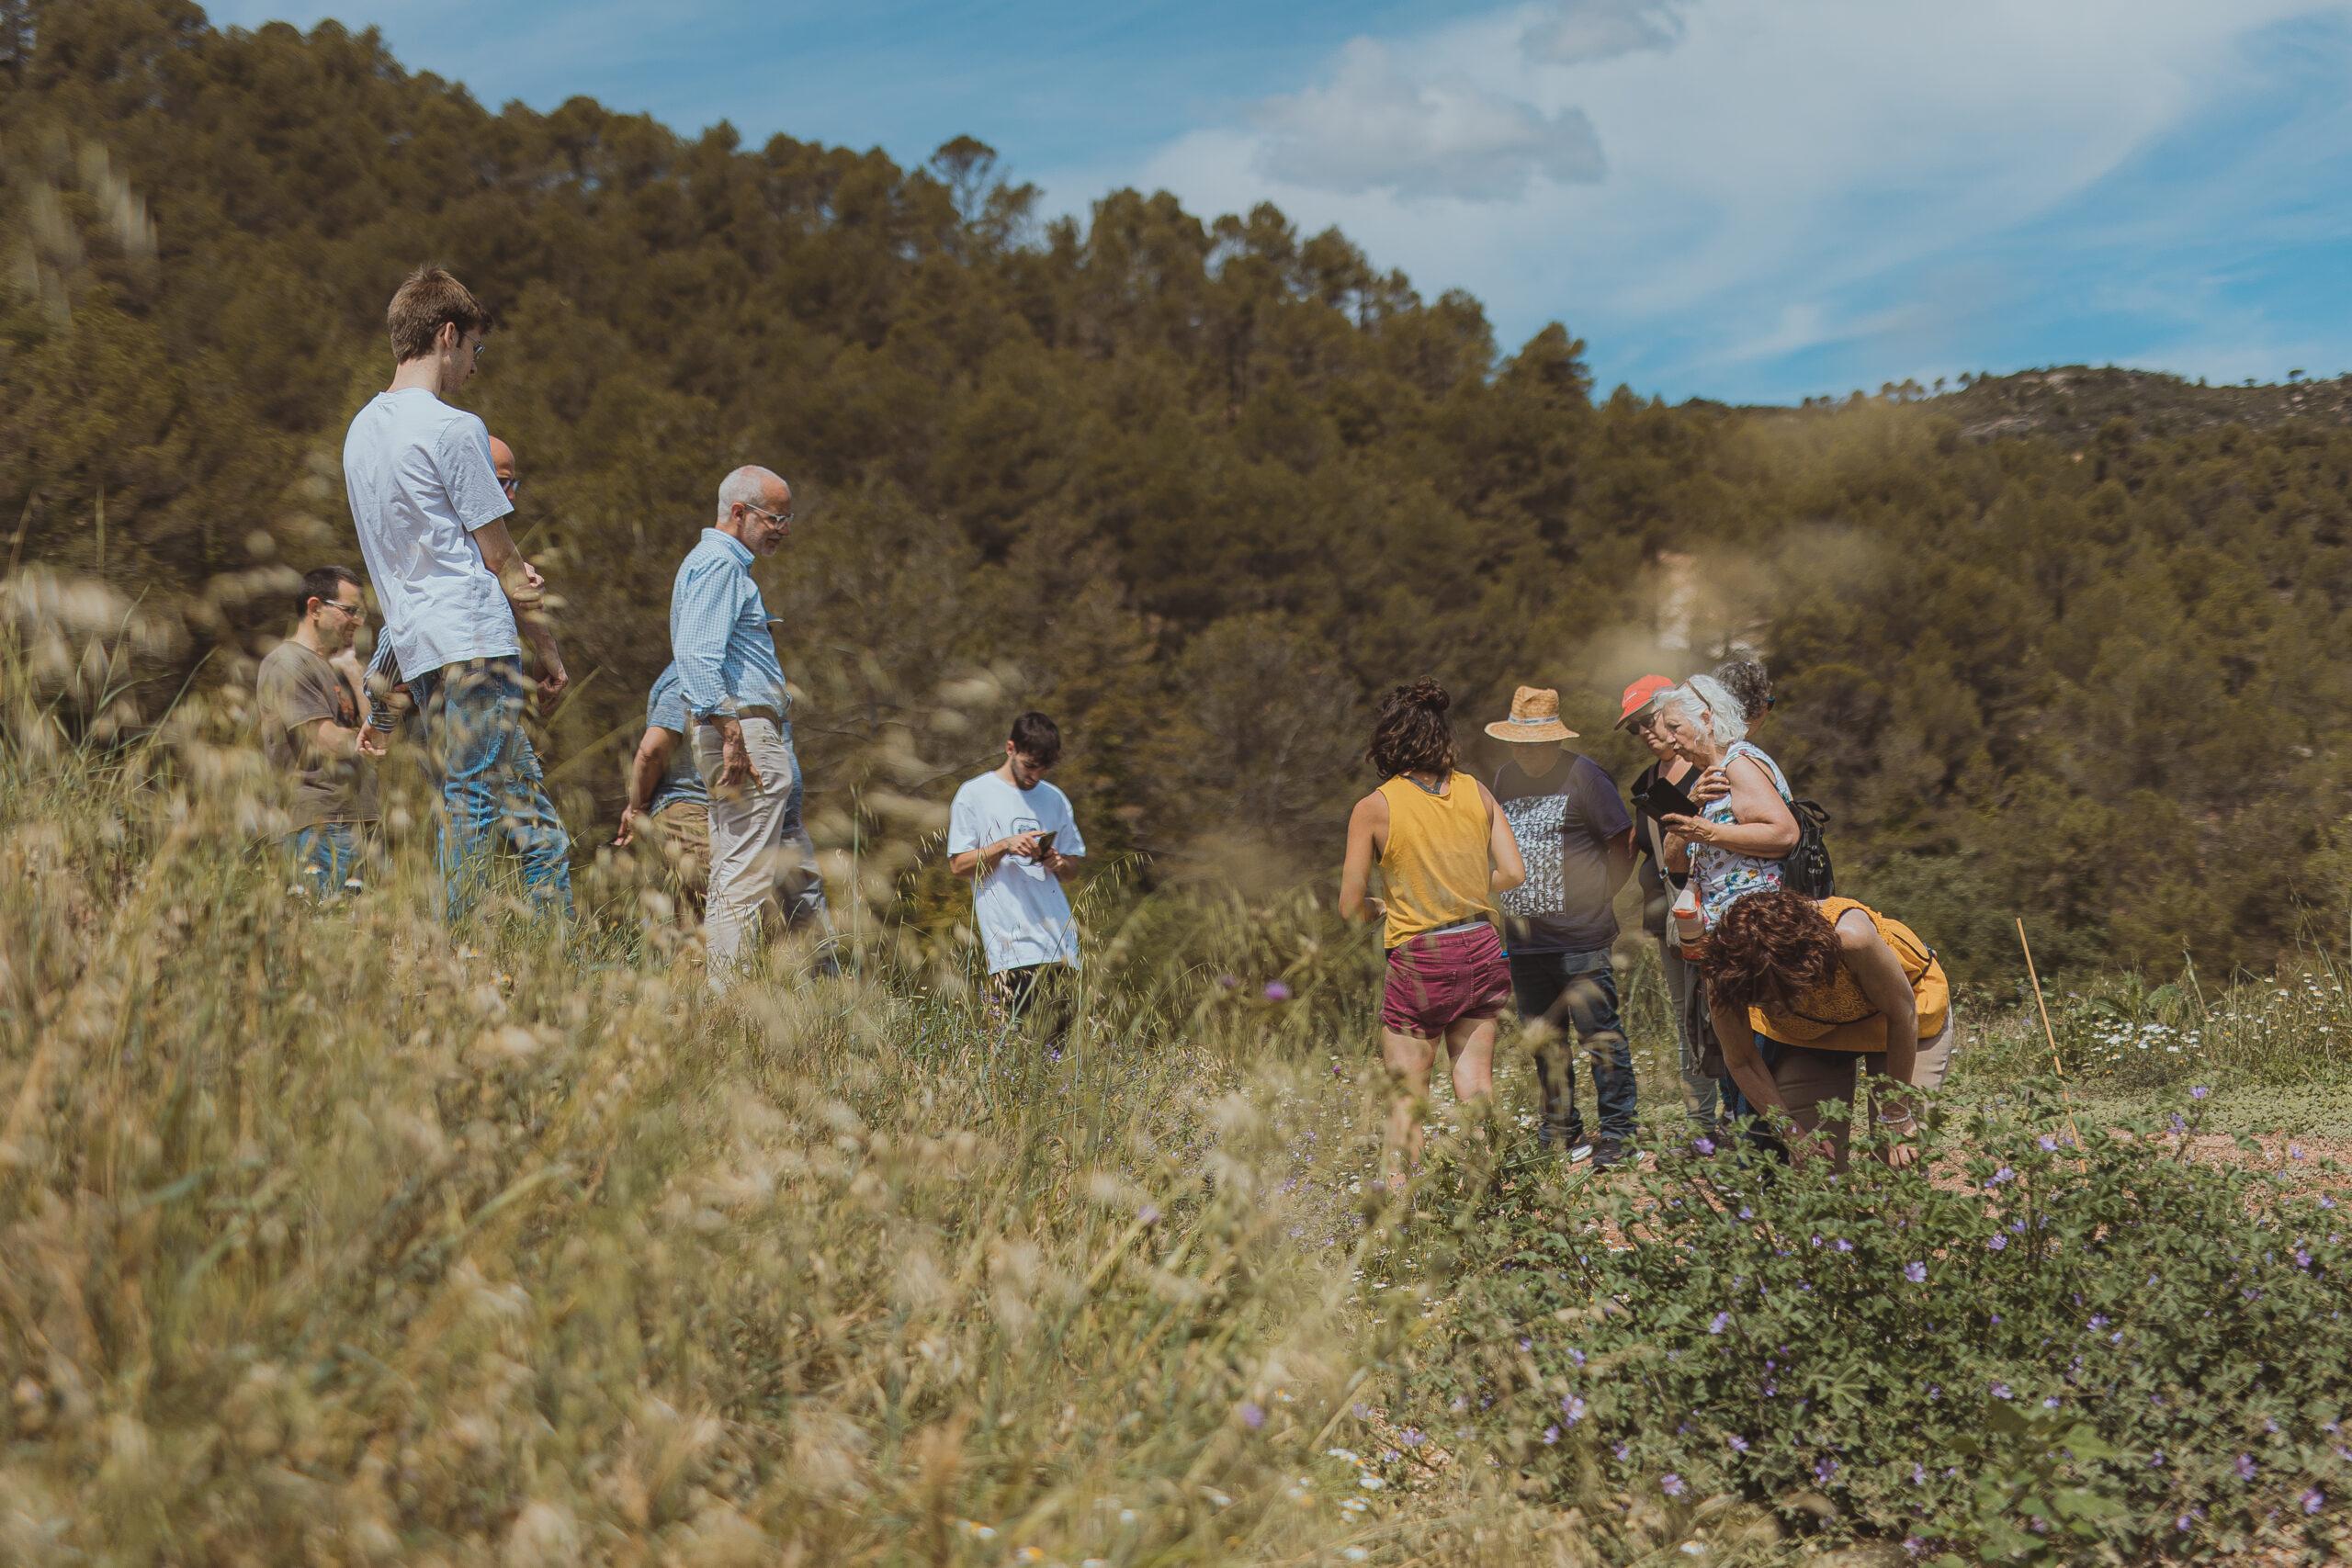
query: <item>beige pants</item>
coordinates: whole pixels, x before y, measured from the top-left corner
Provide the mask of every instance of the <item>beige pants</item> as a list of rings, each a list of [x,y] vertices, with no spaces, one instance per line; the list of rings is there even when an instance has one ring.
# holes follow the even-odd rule
[[[787,732],[768,719],[752,718],[741,722],[745,749],[760,782],[724,795],[717,783],[723,761],[723,740],[716,726],[696,724],[693,740],[697,769],[711,795],[709,812],[710,859],[705,929],[708,979],[714,989],[726,990],[738,977],[763,912],[773,909],[786,930],[808,930],[819,939],[818,968],[830,974],[836,967],[831,924],[812,841],[801,823],[802,781]]]
[[[1840,1169],[1846,1165],[1847,1120],[1826,1121],[1819,1109],[1825,1101],[1844,1100],[1851,1113],[1857,1108],[1858,1064],[1873,1076],[1885,1074],[1885,1054],[1863,1055],[1784,1046],[1772,1076],[1792,1122],[1808,1133],[1819,1133],[1827,1140]],[[1933,1039],[1920,1042],[1915,1058],[1913,1087],[1934,1090],[1944,1083],[1958,1040],[1956,1007],[1948,1010],[1944,1027]]]

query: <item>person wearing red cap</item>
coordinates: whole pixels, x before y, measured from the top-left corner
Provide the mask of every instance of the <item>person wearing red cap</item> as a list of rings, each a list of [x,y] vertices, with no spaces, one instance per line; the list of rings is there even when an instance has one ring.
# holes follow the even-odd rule
[[[1669,677],[1653,674],[1641,677],[1624,689],[1618,728],[1629,730],[1651,750],[1656,760],[1634,781],[1635,849],[1640,857],[1637,874],[1643,895],[1644,928],[1658,943],[1661,964],[1678,1041],[1678,1068],[1688,1118],[1696,1134],[1706,1136],[1717,1130],[1720,1119],[1719,1082],[1702,1068],[1704,1042],[1696,1035],[1692,994],[1699,981],[1699,971],[1684,960],[1668,916],[1668,906],[1688,877],[1665,869],[1663,824],[1637,804],[1650,784],[1659,777],[1688,789],[1695,784],[1695,767],[1676,752],[1656,721],[1658,699],[1677,686]]]

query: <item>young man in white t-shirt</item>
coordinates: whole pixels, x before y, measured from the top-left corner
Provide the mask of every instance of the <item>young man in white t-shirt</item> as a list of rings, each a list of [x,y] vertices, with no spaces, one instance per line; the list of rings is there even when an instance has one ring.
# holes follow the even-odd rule
[[[1078,931],[1063,884],[1078,877],[1086,848],[1066,795],[1044,777],[1060,758],[1060,736],[1051,718],[1030,711],[1013,720],[1002,765],[963,784],[954,798],[947,844],[953,874],[975,879],[974,909],[993,986],[1016,1014],[1027,1010],[1039,981],[1065,966],[1075,970],[1080,961]]]
[[[540,660],[539,691],[552,697],[568,681],[551,628],[537,612],[539,582],[504,526],[514,503],[495,470],[488,432],[478,416],[445,402],[471,377],[490,325],[489,314],[448,272],[427,266],[405,280],[390,303],[387,323],[397,364],[390,386],[358,411],[347,434],[343,460],[350,506],[398,671],[423,711],[427,744],[445,795],[439,856],[452,924],[470,907],[492,854],[502,844],[514,852],[531,897],[571,910],[568,838],[546,792],[537,759],[521,722],[529,687],[521,663],[521,638],[526,634]],[[370,736],[368,750],[381,751],[380,736]]]

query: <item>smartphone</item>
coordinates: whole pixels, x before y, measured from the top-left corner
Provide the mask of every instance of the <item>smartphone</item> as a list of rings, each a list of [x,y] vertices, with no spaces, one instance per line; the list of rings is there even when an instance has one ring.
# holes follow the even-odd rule
[[[1681,787],[1661,777],[1653,779],[1635,802],[1652,817],[1662,819],[1669,816],[1698,817],[1702,808]]]
[[[1057,830],[1048,830],[1037,834],[1037,859],[1041,863],[1052,852]]]

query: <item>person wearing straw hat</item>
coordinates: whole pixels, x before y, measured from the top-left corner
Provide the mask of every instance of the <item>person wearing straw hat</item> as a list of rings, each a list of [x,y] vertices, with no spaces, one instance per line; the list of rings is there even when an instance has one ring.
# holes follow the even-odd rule
[[[1589,1053],[1599,1133],[1590,1153],[1597,1168],[1617,1164],[1634,1134],[1636,1089],[1629,1045],[1621,1021],[1611,953],[1619,931],[1612,901],[1634,870],[1633,822],[1609,773],[1566,744],[1578,737],[1562,722],[1557,690],[1521,686],[1513,696],[1510,716],[1486,725],[1487,735],[1510,744],[1511,755],[1494,774],[1491,788],[1521,849],[1528,873],[1523,884],[1500,896],[1514,996],[1534,1050],[1541,1101],[1540,1138],[1544,1145],[1578,1156],[1586,1140],[1575,1084],[1574,1044]]]

